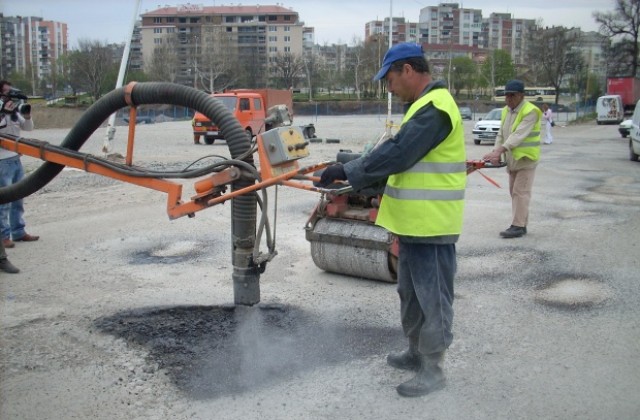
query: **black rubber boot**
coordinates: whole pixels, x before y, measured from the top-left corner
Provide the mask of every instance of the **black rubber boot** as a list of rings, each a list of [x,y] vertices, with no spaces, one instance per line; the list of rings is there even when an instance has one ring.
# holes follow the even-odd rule
[[[441,367],[444,357],[444,352],[440,353],[436,353],[425,356],[421,355],[422,363],[421,367],[414,378],[401,384],[397,387],[397,391],[401,396],[412,397],[424,396],[430,393],[444,388],[446,381]]]
[[[402,352],[389,354],[387,357],[387,364],[395,368],[405,370],[418,371],[421,366],[421,358],[418,349],[418,339],[409,338],[409,348]]]
[[[5,272],[8,273],[13,273],[11,274],[19,273],[19,269],[12,264],[7,258],[3,258],[5,259],[0,259],[0,270]]]

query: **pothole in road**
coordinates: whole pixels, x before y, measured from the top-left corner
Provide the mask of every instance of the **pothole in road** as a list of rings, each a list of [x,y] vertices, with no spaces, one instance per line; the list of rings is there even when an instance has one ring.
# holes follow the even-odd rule
[[[609,287],[597,281],[586,278],[565,278],[555,282],[535,292],[535,300],[539,303],[554,307],[573,309],[596,306],[603,303],[612,297],[612,292]]]
[[[377,356],[402,347],[405,342],[400,328],[383,328],[331,322],[292,306],[262,304],[253,307],[213,306],[192,306],[144,309],[124,312],[96,320],[95,324],[101,331],[124,339],[129,343],[141,346],[148,352],[149,363],[157,364],[181,390],[191,398],[204,399],[247,392],[298,376],[311,369],[362,359],[373,355]]]
[[[640,187],[633,177],[615,176],[603,180],[601,184],[589,189],[589,193],[578,197],[580,199],[587,202],[597,202],[613,204],[628,205],[640,205]]]
[[[568,219],[583,218],[587,217],[596,216],[598,215],[598,213],[590,211],[562,211],[564,212],[559,212],[555,213],[555,217],[562,219]]]
[[[194,258],[200,255],[201,247],[199,243],[192,241],[180,241],[167,243],[148,249],[136,251],[131,254],[131,264],[172,264],[186,261]]]

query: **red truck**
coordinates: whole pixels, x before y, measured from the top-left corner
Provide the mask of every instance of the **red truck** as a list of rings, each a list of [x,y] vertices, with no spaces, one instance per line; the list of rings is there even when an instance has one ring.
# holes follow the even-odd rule
[[[621,95],[624,111],[628,113],[633,111],[638,100],[640,100],[640,78],[632,77],[617,77],[613,78],[607,78],[607,95]]]
[[[251,137],[270,129],[269,121],[265,121],[268,115],[268,109],[278,105],[285,105],[291,113],[293,108],[293,99],[291,90],[263,89],[235,89],[211,95],[220,100],[233,114]],[[223,135],[215,125],[203,114],[197,112],[192,121],[194,140],[195,145],[200,143],[200,137],[204,137],[205,144],[213,144],[216,139],[224,139]]]

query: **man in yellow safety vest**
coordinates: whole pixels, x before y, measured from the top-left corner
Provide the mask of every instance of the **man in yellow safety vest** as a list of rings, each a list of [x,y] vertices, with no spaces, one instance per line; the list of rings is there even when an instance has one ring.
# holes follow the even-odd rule
[[[501,126],[497,134],[493,151],[485,155],[483,159],[497,164],[503,154],[505,155],[509,177],[509,189],[512,201],[512,221],[511,226],[499,234],[504,238],[514,238],[521,237],[527,234],[527,228],[532,188],[536,169],[540,156],[540,135],[542,111],[536,106],[524,99],[524,83],[519,80],[511,80],[505,86],[505,97],[506,105],[502,111]]]
[[[399,395],[410,397],[424,395],[443,387],[446,381],[441,367],[445,351],[452,343],[453,300],[454,296],[453,283],[457,265],[455,245],[461,232],[466,182],[466,158],[462,120],[456,103],[441,81],[433,81],[421,45],[403,42],[389,49],[374,80],[385,79],[388,90],[405,102],[405,113],[400,129],[395,136],[363,156],[347,163],[330,166],[322,174],[320,184],[326,186],[337,180],[348,180],[355,191],[387,179],[376,223],[397,235],[400,243],[398,270],[398,290],[401,306],[401,323],[410,347],[403,352],[389,355],[387,361],[389,365],[401,369],[416,371],[417,376],[397,386]]]

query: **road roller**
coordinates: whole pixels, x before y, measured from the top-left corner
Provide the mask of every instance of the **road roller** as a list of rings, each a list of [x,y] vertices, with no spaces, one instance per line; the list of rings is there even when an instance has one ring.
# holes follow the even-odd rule
[[[310,243],[311,255],[315,265],[325,271],[387,282],[397,282],[397,270],[399,246],[397,237],[385,229],[375,224],[381,198],[384,191],[384,184],[369,187],[356,192],[343,184],[336,183],[327,187],[331,192],[323,192],[305,227],[306,238]],[[504,163],[494,165],[482,160],[467,160],[465,171],[469,174],[479,169],[503,167]],[[363,153],[353,153],[349,150],[342,150],[337,155],[336,162],[344,163],[360,157]],[[482,173],[477,172],[496,187],[500,187],[495,181]],[[321,174],[321,170],[313,174],[317,177]]]
[[[385,229],[375,224],[384,185],[372,186],[357,192],[336,182],[328,187],[332,192],[322,194],[319,202],[314,209],[305,227],[306,238],[310,243],[312,259],[317,267],[329,272],[388,282],[397,282],[398,241],[397,237]],[[345,163],[362,155],[344,149],[338,153],[335,161]]]

